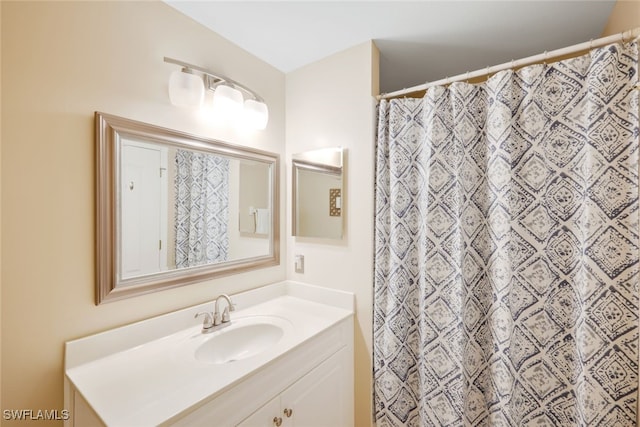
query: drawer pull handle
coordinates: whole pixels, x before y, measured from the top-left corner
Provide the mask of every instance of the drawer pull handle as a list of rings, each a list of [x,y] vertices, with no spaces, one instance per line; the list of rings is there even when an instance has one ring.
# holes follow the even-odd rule
[[[284,413],[288,418],[292,416],[293,410],[288,408],[285,408],[284,411]]]
[[[274,417],[273,422],[274,426],[276,427],[280,427],[282,424],[282,418],[278,417]]]

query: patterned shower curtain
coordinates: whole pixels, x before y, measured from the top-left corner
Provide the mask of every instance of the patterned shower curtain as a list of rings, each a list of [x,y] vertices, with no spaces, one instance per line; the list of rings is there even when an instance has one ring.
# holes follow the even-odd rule
[[[227,260],[229,243],[227,230],[229,217],[229,160],[215,155],[184,150],[177,150],[176,155],[175,200],[176,268],[192,267]]]
[[[374,317],[374,407],[377,426],[635,426],[638,386],[639,249],[638,200],[638,90],[631,89],[638,81],[638,48],[636,42],[606,46],[577,58],[500,72],[482,84],[455,83],[448,87],[431,87],[423,99],[398,99],[380,102],[377,149]]]

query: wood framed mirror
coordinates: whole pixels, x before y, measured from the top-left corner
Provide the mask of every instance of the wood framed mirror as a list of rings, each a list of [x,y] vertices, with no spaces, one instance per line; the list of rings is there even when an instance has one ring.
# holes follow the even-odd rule
[[[202,281],[216,277],[272,266],[279,264],[279,154],[238,146],[103,113],[95,112],[96,148],[96,256],[97,260],[96,304],[112,301]]]

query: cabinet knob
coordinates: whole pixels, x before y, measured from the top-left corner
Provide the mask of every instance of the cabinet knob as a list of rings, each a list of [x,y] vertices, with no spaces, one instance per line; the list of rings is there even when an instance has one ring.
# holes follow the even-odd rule
[[[278,417],[274,417],[273,422],[274,426],[276,427],[280,427],[282,424],[282,418]]]
[[[288,418],[292,416],[293,410],[288,408],[285,408],[284,411],[284,413]]]

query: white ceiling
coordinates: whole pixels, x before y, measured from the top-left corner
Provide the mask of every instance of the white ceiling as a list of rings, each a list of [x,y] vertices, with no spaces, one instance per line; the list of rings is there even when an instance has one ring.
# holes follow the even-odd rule
[[[165,0],[173,7],[285,73],[348,48],[373,39],[380,51],[380,77],[381,92],[389,92],[560,48],[600,37],[616,0],[575,0],[553,1],[534,0],[470,1],[241,1]]]

